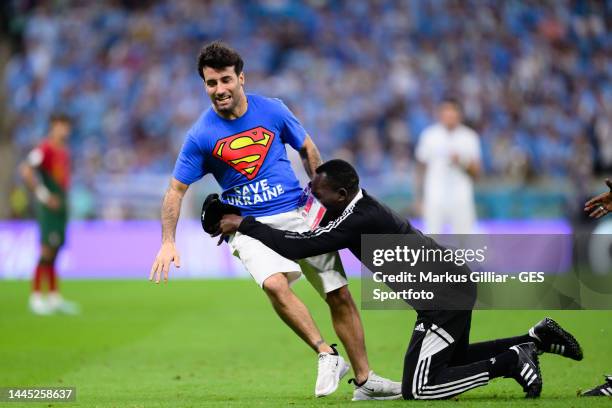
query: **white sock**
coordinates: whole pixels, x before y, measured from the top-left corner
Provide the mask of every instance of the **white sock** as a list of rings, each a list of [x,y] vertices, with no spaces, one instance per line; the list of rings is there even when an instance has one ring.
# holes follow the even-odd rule
[[[47,297],[49,305],[52,307],[55,307],[62,303],[63,299],[61,295],[57,292],[49,292]]]
[[[30,300],[33,301],[42,301],[43,299],[43,298],[42,294],[38,291],[34,292],[32,292],[30,296]]]

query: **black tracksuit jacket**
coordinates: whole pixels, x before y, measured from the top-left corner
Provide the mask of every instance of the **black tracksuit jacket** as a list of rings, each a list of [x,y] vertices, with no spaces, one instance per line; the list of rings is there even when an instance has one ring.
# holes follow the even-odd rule
[[[348,206],[338,218],[329,221],[315,230],[301,233],[288,231],[278,230],[257,221],[251,216],[245,217],[239,227],[238,231],[259,240],[279,254],[290,259],[301,259],[347,248],[361,261],[361,234],[413,234],[419,237],[418,241],[427,248],[442,248],[431,238],[422,233],[388,207],[369,195],[366,191],[362,190],[362,197]],[[476,294],[475,286],[467,284],[457,289],[464,300],[460,309],[471,309]],[[444,310],[427,311],[416,305],[411,305],[422,315],[426,315],[435,321]],[[465,271],[469,271],[466,265]]]

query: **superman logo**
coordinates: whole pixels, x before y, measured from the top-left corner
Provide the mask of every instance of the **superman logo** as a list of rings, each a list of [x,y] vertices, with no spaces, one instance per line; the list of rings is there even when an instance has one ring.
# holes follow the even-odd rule
[[[213,150],[213,155],[221,160],[251,180],[257,176],[258,172],[263,164],[274,139],[274,133],[260,126],[219,140],[218,140]]]

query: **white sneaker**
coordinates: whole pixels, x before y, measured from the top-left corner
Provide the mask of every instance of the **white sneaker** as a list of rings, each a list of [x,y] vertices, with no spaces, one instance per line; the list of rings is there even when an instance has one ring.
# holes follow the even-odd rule
[[[29,307],[31,312],[37,315],[50,315],[53,313],[53,309],[49,307],[48,304],[40,293],[32,293],[29,300]]]
[[[402,398],[401,389],[401,382],[395,382],[377,375],[372,371],[370,371],[367,381],[360,386],[355,385],[355,389],[353,393],[352,401],[371,400],[394,400]],[[355,382],[354,379],[348,382]]]
[[[56,311],[64,314],[75,315],[80,314],[80,308],[76,303],[65,300],[60,294],[56,293],[51,293],[48,297],[48,301],[49,307],[52,311]]]
[[[332,344],[333,353],[327,353],[323,352],[318,355],[318,372],[315,390],[315,397],[321,397],[326,396],[336,391],[339,385],[340,379],[344,377],[350,368],[349,364],[340,356],[335,348],[336,344]]]

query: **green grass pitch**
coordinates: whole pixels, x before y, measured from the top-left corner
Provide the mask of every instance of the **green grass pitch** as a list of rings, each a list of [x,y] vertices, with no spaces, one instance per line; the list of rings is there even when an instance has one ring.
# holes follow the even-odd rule
[[[251,280],[177,280],[157,286],[143,281],[66,281],[61,284],[65,296],[80,303],[83,313],[79,316],[35,317],[26,310],[29,282],[0,281],[0,387],[51,386],[77,386],[77,403],[5,403],[0,406],[53,407],[198,407],[212,406],[273,407],[278,406],[311,407],[343,406],[350,403],[352,388],[344,379],[336,394],[317,400],[313,395],[317,361],[315,356],[276,316],[263,293]],[[516,406],[553,407],[610,406],[610,398],[578,399],[575,392],[603,382],[602,374],[612,371],[612,311],[475,311],[472,327],[472,342],[524,333],[531,325],[546,315],[553,317],[577,336],[584,348],[585,360],[578,362],[547,354],[540,357],[545,385],[540,400],[525,401],[520,387],[512,379],[496,379],[488,386],[471,391],[454,400],[438,402],[405,401],[353,403],[358,405],[469,407],[512,407]],[[362,311],[371,367],[381,375],[400,380],[404,353],[416,315],[408,311]],[[302,280],[294,288],[310,309],[326,339],[336,343],[327,307],[306,281]],[[354,298],[359,298],[359,281],[351,281]]]

